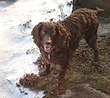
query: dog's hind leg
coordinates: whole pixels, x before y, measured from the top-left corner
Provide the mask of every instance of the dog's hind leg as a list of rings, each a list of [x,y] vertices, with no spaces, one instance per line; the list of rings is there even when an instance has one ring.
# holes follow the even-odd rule
[[[97,29],[94,34],[94,32],[90,34],[90,31],[89,33],[90,35],[86,37],[88,38],[85,38],[89,46],[93,49],[94,53],[94,62],[93,64],[97,70],[99,66],[99,53],[97,45]]]

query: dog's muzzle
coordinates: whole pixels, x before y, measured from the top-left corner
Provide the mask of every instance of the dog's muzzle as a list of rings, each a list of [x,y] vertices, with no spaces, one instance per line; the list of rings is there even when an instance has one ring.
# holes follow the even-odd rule
[[[48,53],[52,51],[55,47],[55,44],[54,46],[50,45],[46,45],[45,43],[44,47],[44,51]]]

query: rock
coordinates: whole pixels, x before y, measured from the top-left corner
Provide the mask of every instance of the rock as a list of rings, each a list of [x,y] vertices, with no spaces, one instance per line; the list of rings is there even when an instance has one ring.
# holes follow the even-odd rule
[[[75,86],[74,85],[71,89],[67,89],[65,93],[61,95],[60,94],[58,98],[110,98],[110,96],[107,95],[98,90],[95,89],[91,87],[87,84],[79,84]]]
[[[101,37],[102,36],[110,35],[110,23],[106,24],[104,24],[100,23],[98,30],[98,33]]]
[[[104,17],[109,17],[110,15],[110,0],[72,0],[74,1],[73,6],[74,4],[73,10],[77,10],[76,9],[81,7],[86,8],[84,7],[89,8],[95,9],[97,7],[101,8],[105,10],[105,11],[100,15]]]

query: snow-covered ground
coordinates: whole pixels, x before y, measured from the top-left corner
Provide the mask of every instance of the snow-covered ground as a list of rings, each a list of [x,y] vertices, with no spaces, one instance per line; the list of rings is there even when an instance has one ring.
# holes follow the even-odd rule
[[[33,27],[41,21],[49,21],[52,17],[54,21],[57,21],[62,19],[65,18],[65,15],[69,15],[71,12],[71,6],[66,6],[66,2],[68,1],[69,2],[71,0],[19,0],[19,1],[11,3],[3,1],[0,1],[0,98],[42,98],[43,94],[43,91],[35,92],[36,91],[31,91],[28,89],[24,88],[20,88],[16,87],[16,83],[18,82],[20,77],[27,73],[33,73],[31,72],[38,74],[38,69],[37,65],[34,65],[33,63],[37,58],[40,54],[38,49],[34,43],[31,35],[31,31]],[[22,92],[25,91],[24,93]],[[60,16],[61,14],[61,18]]]

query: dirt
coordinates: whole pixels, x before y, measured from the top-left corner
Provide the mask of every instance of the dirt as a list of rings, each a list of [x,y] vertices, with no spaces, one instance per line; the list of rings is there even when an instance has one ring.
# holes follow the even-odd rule
[[[33,74],[27,74],[23,76],[20,80],[20,85],[21,85],[28,88],[33,89],[38,91],[39,90],[45,90],[45,97],[43,98],[84,98],[82,97],[59,97],[59,95],[66,93],[67,90],[69,89],[69,90],[76,85],[83,84],[88,84],[90,88],[97,90],[101,92],[100,94],[103,93],[110,95],[110,32],[104,35],[99,34],[98,40],[98,44],[100,61],[100,65],[101,67],[97,70],[92,66],[93,58],[93,52],[89,46],[88,46],[84,40],[81,40],[80,45],[80,47],[74,52],[70,61],[70,65],[69,70],[68,68],[65,78],[64,85],[60,90],[58,84],[58,79],[59,67],[58,65],[54,66],[53,65],[51,69],[51,73],[48,76],[44,77],[40,77],[32,73]],[[39,61],[39,68],[41,72],[44,68],[43,63],[41,60],[37,60]],[[108,97],[97,97],[95,96],[95,98],[105,98],[109,98],[110,96]],[[94,97],[86,97],[89,98],[94,98]]]

